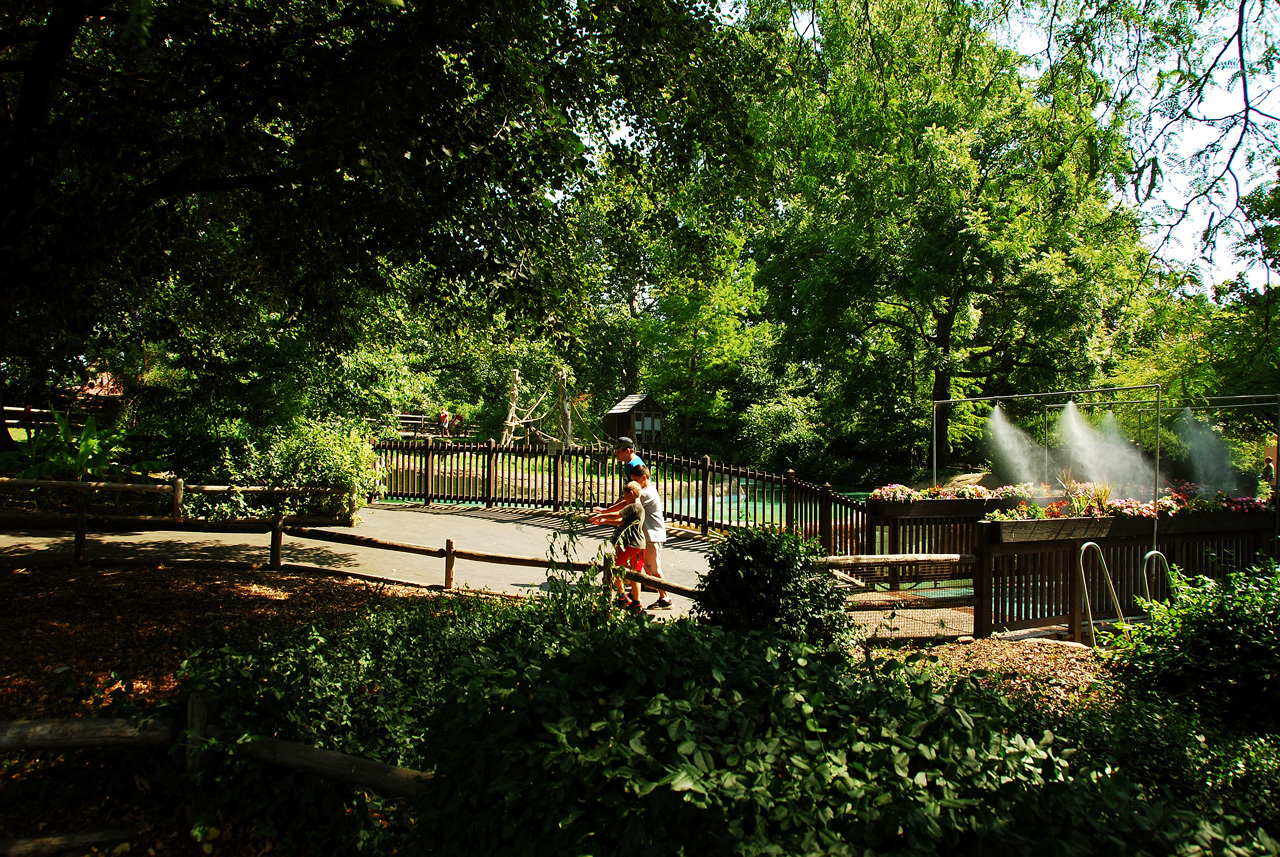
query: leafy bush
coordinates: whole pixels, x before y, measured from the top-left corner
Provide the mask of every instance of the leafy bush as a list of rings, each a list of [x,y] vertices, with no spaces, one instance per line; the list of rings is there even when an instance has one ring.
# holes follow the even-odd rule
[[[298,423],[286,429],[278,429],[259,440],[238,445],[235,454],[225,453],[221,467],[210,474],[188,474],[188,481],[200,479],[240,486],[297,487],[323,487],[343,489],[343,494],[281,500],[249,498],[242,495],[218,496],[191,494],[189,511],[199,517],[224,518],[260,515],[263,508],[277,508],[288,514],[342,515],[353,492],[358,506],[379,489],[376,455],[361,426],[338,423]]]
[[[1275,566],[1229,575],[1223,580],[1174,578],[1171,601],[1147,604],[1151,622],[1130,628],[1131,640],[1118,635],[1113,640],[1116,662],[1126,682],[1134,688],[1168,695],[1195,707],[1205,716],[1265,732],[1275,732],[1280,726],[1280,573]]]
[[[712,549],[708,562],[708,572],[699,585],[701,597],[694,609],[698,618],[729,630],[770,630],[790,639],[805,637],[813,641],[833,641],[850,632],[852,625],[844,611],[845,596],[833,575],[814,566],[811,560],[822,555],[821,546],[790,534],[761,529],[736,530]]]
[[[13,471],[18,478],[85,481],[119,481],[165,466],[157,462],[124,463],[128,432],[122,427],[98,428],[95,416],[89,416],[81,429],[74,428],[65,415],[54,412],[54,426],[46,426],[35,432],[33,436],[18,442],[18,450],[0,453],[0,472]]]
[[[857,854],[1007,854],[1174,853],[1178,842],[1245,840],[1191,813],[1147,800],[1122,777],[1106,772],[1073,772],[1051,734],[1032,740],[1008,730],[999,701],[964,680],[946,689],[900,663],[854,668],[841,654],[760,633],[736,634],[688,623],[627,623],[590,631],[549,631],[540,655],[498,647],[478,651],[464,692],[425,720],[426,758],[436,776],[414,797],[413,853],[446,855]]]
[[[1141,789],[1100,765],[1078,770],[1052,733],[1032,741],[1019,732],[1009,704],[966,680],[943,686],[902,662],[855,667],[841,652],[758,632],[737,634],[690,622],[615,621],[607,610],[590,610],[586,598],[575,610],[552,598],[516,603],[463,598],[378,603],[352,624],[289,630],[240,627],[227,645],[191,656],[183,677],[187,690],[203,690],[225,732],[210,749],[209,791],[283,843],[330,853],[535,854],[1004,854],[1045,850],[1057,854],[1189,853],[1192,846],[1233,854],[1255,845],[1233,819],[1207,821],[1194,812],[1147,799]],[[267,734],[434,773],[407,806],[322,778],[264,768],[230,752],[244,736]]]
[[[282,770],[264,771],[231,754],[240,735],[266,735],[409,767],[422,767],[421,745],[425,737],[424,717],[445,697],[457,663],[501,635],[509,648],[537,636],[540,617],[518,603],[465,597],[376,601],[366,614],[340,628],[324,625],[291,629],[256,625],[232,628],[229,640],[215,649],[193,653],[183,665],[181,677],[186,692],[201,691],[228,737],[218,746],[228,751],[224,757],[214,753],[208,777],[221,784],[215,794],[247,810],[268,831],[288,839],[322,841],[339,851],[340,842],[354,848],[361,839],[375,839],[382,826],[369,806],[354,787]]]
[[[1272,831],[1280,830],[1280,743],[1274,735],[1244,735],[1232,724],[1209,720],[1168,698],[1128,692],[1123,685],[1103,679],[1108,688],[1093,698],[1093,704],[1077,707],[1038,706],[1025,698],[1012,703],[1008,727],[1029,735],[1051,730],[1059,739],[1080,750],[1072,758],[1073,764],[1097,770],[1116,768],[1144,788],[1211,817],[1226,811]]]

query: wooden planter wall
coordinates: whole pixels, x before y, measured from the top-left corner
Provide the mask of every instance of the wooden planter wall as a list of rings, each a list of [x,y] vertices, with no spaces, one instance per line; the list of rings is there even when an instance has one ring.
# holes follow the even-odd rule
[[[1083,601],[1077,561],[1081,545],[1091,541],[1099,545],[1126,616],[1142,612],[1137,600],[1145,594],[1143,559],[1154,546],[1185,575],[1218,578],[1279,556],[1275,513],[1187,513],[1154,519],[1132,518],[1070,518],[1027,521],[982,521],[991,508],[1013,508],[1021,501],[929,500],[906,503],[868,502],[863,553],[965,553],[979,557],[973,579],[975,637],[1004,631],[1066,626],[1074,639],[1081,639]],[[1085,554],[1085,570],[1090,604],[1096,619],[1116,617],[1095,551]],[[1169,596],[1164,570],[1153,562],[1146,573],[1152,597],[1159,599]]]

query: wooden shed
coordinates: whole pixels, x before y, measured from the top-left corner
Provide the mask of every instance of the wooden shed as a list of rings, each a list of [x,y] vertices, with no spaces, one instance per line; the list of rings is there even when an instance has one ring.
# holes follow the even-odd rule
[[[635,440],[637,446],[651,449],[661,446],[664,420],[667,410],[646,394],[631,394],[620,401],[604,416],[603,428],[606,435],[611,439],[627,436]]]

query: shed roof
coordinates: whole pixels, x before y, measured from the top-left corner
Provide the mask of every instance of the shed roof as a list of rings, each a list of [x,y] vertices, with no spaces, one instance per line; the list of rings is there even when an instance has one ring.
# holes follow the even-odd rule
[[[632,394],[622,399],[609,410],[607,414],[620,414],[629,413],[639,409],[665,414],[666,410],[647,394]]]

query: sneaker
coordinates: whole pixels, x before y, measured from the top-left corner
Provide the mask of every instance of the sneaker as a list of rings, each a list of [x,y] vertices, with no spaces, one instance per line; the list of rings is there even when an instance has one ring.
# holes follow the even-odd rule
[[[624,609],[628,608],[632,602],[630,596],[624,594],[616,597],[615,602],[616,607]]]
[[[673,605],[671,600],[667,598],[660,598],[650,605],[648,609],[653,610],[662,610],[671,609]]]
[[[626,609],[632,612],[637,613],[641,612],[643,609],[642,603],[638,600],[632,600],[626,605]]]

